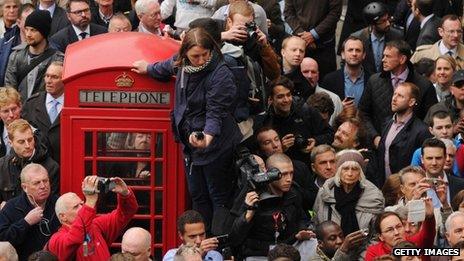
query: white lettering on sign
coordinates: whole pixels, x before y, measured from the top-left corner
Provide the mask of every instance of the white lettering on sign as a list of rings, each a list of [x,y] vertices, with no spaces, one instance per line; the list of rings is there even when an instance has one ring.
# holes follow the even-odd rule
[[[92,104],[111,104],[116,105],[120,104],[131,105],[170,105],[170,92],[139,92],[117,91],[109,91],[87,90],[79,90],[79,102],[87,105]]]

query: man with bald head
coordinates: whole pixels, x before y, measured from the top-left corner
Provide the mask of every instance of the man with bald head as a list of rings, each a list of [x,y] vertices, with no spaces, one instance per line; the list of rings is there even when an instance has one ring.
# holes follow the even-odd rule
[[[129,189],[124,181],[120,177],[109,178],[115,184],[112,192],[117,193],[118,202],[117,208],[110,213],[96,217],[96,205],[100,191],[98,189],[98,176],[87,176],[82,183],[82,191],[85,197],[85,203],[76,194],[71,192],[64,194],[57,200],[55,208],[56,215],[63,226],[50,239],[48,243],[48,250],[57,256],[59,260],[70,260],[74,258],[76,261],[83,260],[108,260],[110,257],[109,247],[118,237],[124,228],[130,221],[135,214],[138,208],[137,202],[133,192]]]
[[[268,171],[276,167],[280,172],[280,178],[269,183],[266,189],[251,191],[247,193],[241,210],[234,222],[231,230],[229,234],[229,241],[232,247],[240,247],[240,253],[237,254],[242,257],[260,257],[267,256],[271,245],[282,243],[293,244],[298,240],[302,242],[299,248],[303,248],[308,247],[308,241],[313,234],[307,230],[304,224],[304,215],[299,198],[296,193],[292,185],[294,168],[291,159],[286,155],[278,152],[271,155],[266,161],[266,167]],[[306,260],[309,258],[302,255],[302,260]],[[277,224],[269,220],[278,220]]]
[[[9,241],[18,251],[19,260],[26,260],[29,255],[37,251],[42,249],[53,233],[57,231],[59,224],[54,212],[55,203],[57,199],[57,195],[51,195],[50,181],[47,170],[41,164],[31,163],[23,168],[20,175],[21,185],[23,192],[18,196],[9,200],[5,205],[0,212],[0,241]]]
[[[306,46],[305,41],[301,38],[297,36],[289,36],[283,40],[282,45],[281,53],[282,59],[282,74],[294,82],[294,96],[299,97],[305,101],[314,91],[309,84],[305,79],[301,73],[300,65],[305,55],[305,50]]]
[[[150,255],[151,249],[151,237],[150,233],[146,230],[142,228],[138,227],[132,227],[125,232],[122,239],[121,247],[122,253],[129,253],[133,256],[135,261],[151,261]]]
[[[327,93],[330,97],[334,104],[334,112],[330,118],[330,125],[333,125],[334,120],[337,115],[342,111],[343,105],[339,97],[334,93],[324,88],[319,86],[318,81],[319,83],[319,67],[317,61],[311,58],[307,57],[302,60],[300,67],[301,69],[301,73],[305,79],[309,83],[310,89],[311,87],[313,93],[317,93],[322,92]],[[308,105],[311,106],[311,104]]]

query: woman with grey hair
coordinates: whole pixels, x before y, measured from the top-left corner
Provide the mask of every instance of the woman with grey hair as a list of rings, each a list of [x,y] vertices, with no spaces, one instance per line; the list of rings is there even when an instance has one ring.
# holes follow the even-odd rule
[[[369,223],[373,218],[384,210],[384,198],[381,191],[373,184],[365,178],[363,170],[365,163],[363,156],[356,150],[344,150],[337,153],[337,171],[334,177],[327,180],[323,186],[319,191],[314,205],[314,209],[316,213],[316,223],[320,223],[324,221],[331,220],[339,224],[346,235],[361,229],[365,229],[369,227]]]

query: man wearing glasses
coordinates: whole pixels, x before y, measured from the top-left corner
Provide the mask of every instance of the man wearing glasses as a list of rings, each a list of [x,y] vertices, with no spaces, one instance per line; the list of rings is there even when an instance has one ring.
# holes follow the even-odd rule
[[[361,39],[366,49],[366,56],[363,62],[363,67],[366,73],[369,75],[382,71],[382,60],[384,48],[386,43],[392,40],[400,40],[403,36],[402,31],[392,26],[390,22],[390,14],[388,13],[388,9],[386,5],[380,2],[374,2],[367,5],[363,10],[363,17],[368,22],[368,26],[352,34],[352,35]]]
[[[92,36],[100,34],[107,33],[107,28],[103,27],[103,26],[91,23],[91,13],[88,0],[70,0],[66,5],[68,19],[72,24],[62,29],[55,34],[50,38],[52,45],[58,50],[64,53],[68,45],[75,42],[85,39]]]
[[[441,39],[432,45],[424,45],[417,47],[415,52],[411,59],[411,63],[417,63],[423,58],[429,58],[435,60],[441,55],[450,55],[455,59],[457,63],[458,69],[464,69],[464,45],[460,42],[462,39],[462,34],[461,21],[458,16],[454,15],[448,15],[442,18],[440,27],[438,27],[438,34],[440,35]]]
[[[58,197],[55,195],[51,195],[51,191],[50,182],[47,171],[44,167],[39,164],[31,163],[23,168],[21,175],[21,185],[23,193],[7,202],[5,206],[0,212],[0,241],[9,241],[16,249],[20,260],[26,260],[28,256],[34,252],[41,250],[54,232],[56,232],[60,225],[59,221],[55,214],[55,203]]]

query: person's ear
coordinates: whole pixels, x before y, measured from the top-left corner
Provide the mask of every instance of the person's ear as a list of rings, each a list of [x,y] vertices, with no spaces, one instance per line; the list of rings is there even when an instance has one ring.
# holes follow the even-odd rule
[[[315,168],[315,164],[313,163],[311,163],[311,168],[314,174],[316,172]]]
[[[21,183],[21,186],[24,192],[27,194],[27,185],[25,183]]]

